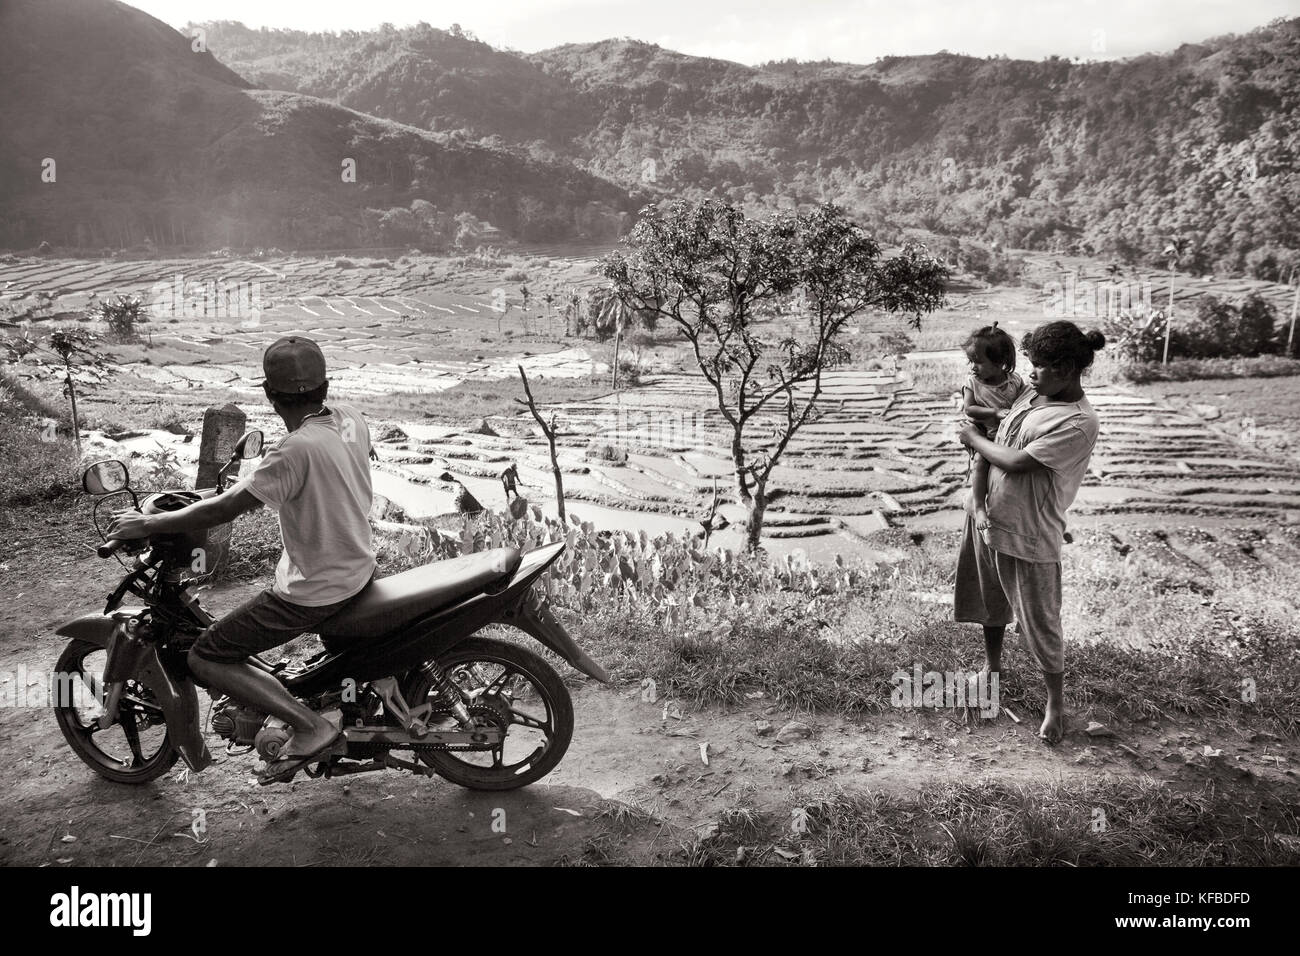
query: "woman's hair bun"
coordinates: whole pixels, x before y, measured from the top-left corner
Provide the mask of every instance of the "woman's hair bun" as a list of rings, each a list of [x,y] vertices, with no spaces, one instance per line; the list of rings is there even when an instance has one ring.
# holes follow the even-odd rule
[[[1106,343],[1106,339],[1103,333],[1097,330],[1090,330],[1085,335],[1085,339],[1094,351],[1098,351],[1104,347]]]

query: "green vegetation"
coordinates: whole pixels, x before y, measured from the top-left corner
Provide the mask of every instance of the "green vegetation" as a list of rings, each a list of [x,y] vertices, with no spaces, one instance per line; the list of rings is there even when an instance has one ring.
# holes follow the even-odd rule
[[[909,548],[905,560],[887,569],[850,561],[824,565],[700,548],[698,539],[596,532],[590,524],[537,523],[535,514],[518,521],[488,511],[479,517],[419,523],[430,529],[422,541],[382,542],[381,561],[392,571],[503,544],[535,546],[564,537],[566,549],[544,579],[547,595],[583,635],[583,646],[623,681],[653,676],[663,692],[700,704],[735,705],[757,690],[782,707],[856,715],[884,712],[890,705],[890,674],[919,662],[925,670],[977,670],[984,652],[977,628],[952,623],[950,606],[918,599],[917,594],[950,594],[958,541],[954,533],[932,535]],[[1070,643],[1067,701],[1071,714],[1107,722],[1193,717],[1224,726],[1253,726],[1292,736],[1300,732],[1300,701],[1280,690],[1300,682],[1300,637],[1292,625],[1300,583],[1300,568],[1264,567],[1218,574],[1211,585],[1154,562],[1136,561],[1116,552],[1108,535],[1083,534],[1067,552],[1063,620]],[[1045,704],[1044,690],[1017,644],[1008,642],[1001,688],[1002,701],[1034,712]],[[1270,691],[1249,705],[1240,700],[1243,673]]]
[[[1229,358],[1172,360],[1167,364],[1151,362],[1137,364],[1124,368],[1123,377],[1131,383],[1178,382],[1201,380],[1266,378],[1286,377],[1300,375],[1300,360],[1275,356],[1260,356],[1252,358]]]
[[[769,496],[768,481],[793,437],[813,416],[823,388],[822,373],[849,360],[842,338],[846,322],[871,310],[907,318],[914,328],[943,303],[947,269],[921,247],[908,244],[896,257],[884,258],[881,246],[834,205],[826,204],[804,215],[777,213],[755,221],[729,203],[708,199],[695,203],[674,201],[662,212],[647,207],[627,238],[629,253],[615,252],[602,259],[602,272],[627,311],[653,314],[674,327],[690,343],[697,368],[712,388],[727,436],[738,501],[745,505],[747,547],[758,549]]]
[[[27,389],[7,372],[0,372],[0,504],[5,508],[46,503],[80,491],[80,474],[76,467],[77,455],[65,412]]]
[[[101,301],[88,311],[87,319],[102,321],[106,324],[110,339],[120,343],[133,342],[137,340],[140,327],[149,321],[147,308],[142,299],[136,296],[118,295],[113,301]]]
[[[797,798],[778,810],[764,810],[743,802],[721,812],[714,827],[698,827],[658,855],[664,862],[700,866],[1185,866],[1300,865],[1300,832],[1293,808],[1274,794],[1209,786],[1185,790],[1154,781],[1126,781],[1107,777],[1083,784],[950,783],[907,797],[839,790]],[[647,821],[640,813],[603,816],[604,832],[590,840],[573,865],[629,865],[638,845],[625,837]],[[792,832],[791,821],[796,816],[804,822],[803,833]]]
[[[4,31],[0,53],[19,79],[0,107],[5,130],[0,167],[37,168],[47,154],[95,173],[90,180],[64,181],[51,203],[0,185],[10,215],[0,244],[124,250],[150,256],[162,247],[471,249],[507,237],[532,241],[617,238],[645,197],[726,198],[752,216],[831,200],[887,242],[924,229],[953,266],[992,282],[1015,277],[1020,268],[1009,247],[1081,253],[1163,268],[1174,235],[1179,269],[1287,281],[1300,265],[1300,165],[1288,144],[1300,134],[1300,19],[1119,61],[1080,63],[1054,56],[1038,62],[948,54],[882,58],[871,65],[778,62],[756,67],[684,55],[630,39],[566,45],[526,56],[428,25],[331,34],[249,29],[231,21],[203,24],[213,55],[193,56],[186,40],[143,13],[104,2],[11,0],[13,29]],[[352,197],[339,206],[340,162],[327,156],[356,160]],[[105,82],[120,71],[119,49],[145,64],[127,83]],[[131,108],[143,98],[167,107],[147,116]],[[194,216],[195,194],[220,215]],[[60,89],[58,112],[47,97]]]
[[[1039,62],[949,54],[884,57],[869,65],[780,62],[755,67],[683,54],[631,39],[569,44],[530,55],[515,55],[428,25],[336,35],[250,29],[230,22],[205,25],[217,56],[243,74],[270,87],[305,92],[417,126],[491,144],[510,145],[537,158],[574,160],[625,187],[694,200],[713,193],[728,198],[752,216],[793,200],[797,205],[833,200],[887,241],[901,240],[910,227],[964,239],[943,242],[942,253],[989,280],[1015,275],[1016,264],[992,245],[1090,254],[1166,268],[1168,236],[1186,237],[1178,268],[1193,272],[1242,273],[1285,281],[1300,264],[1300,166],[1293,148],[1300,124],[1300,18],[1253,30],[1124,60],[1079,63],[1055,55]],[[520,211],[520,228],[547,210]]]

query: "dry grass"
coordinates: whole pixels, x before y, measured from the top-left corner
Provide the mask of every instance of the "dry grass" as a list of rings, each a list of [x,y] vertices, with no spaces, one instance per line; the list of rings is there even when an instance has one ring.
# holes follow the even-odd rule
[[[761,689],[778,707],[852,715],[882,713],[891,707],[891,673],[920,664],[925,671],[977,670],[984,660],[979,628],[951,622],[951,605],[922,600],[921,594],[951,595],[957,542],[955,533],[929,535],[902,565],[877,572],[855,593],[809,598],[791,594],[740,594],[734,607],[723,594],[705,600],[717,610],[716,623],[666,634],[661,613],[651,609],[600,607],[573,623],[589,652],[623,680],[652,676],[663,691],[698,704],[735,705]],[[1242,675],[1249,675],[1259,688],[1293,687],[1300,683],[1300,637],[1290,623],[1299,610],[1300,569],[1260,568],[1234,575],[1226,572],[1213,581],[1214,599],[1156,564],[1131,562],[1115,552],[1105,535],[1072,544],[1066,556],[1064,614],[1068,660],[1067,707],[1071,714],[1108,723],[1187,716],[1226,727],[1257,727],[1290,736],[1300,733],[1300,702],[1291,694],[1261,692],[1253,704],[1241,701]],[[1042,681],[1016,641],[1007,641],[1001,697],[1039,711],[1046,702]],[[1225,636],[1225,619],[1235,622]]]
[[[1294,808],[1267,792],[1244,794],[1211,786],[1186,792],[1149,780],[1129,781],[1105,778],[1080,785],[1053,783],[1020,786],[1003,783],[954,783],[910,797],[840,791],[808,802],[792,802],[790,808],[764,814],[744,806],[722,812],[715,831],[684,844],[671,855],[673,864],[699,865],[964,866],[1164,866],[1295,865],[1300,862]],[[791,834],[788,821],[795,806],[806,811],[807,830],[800,834]]]

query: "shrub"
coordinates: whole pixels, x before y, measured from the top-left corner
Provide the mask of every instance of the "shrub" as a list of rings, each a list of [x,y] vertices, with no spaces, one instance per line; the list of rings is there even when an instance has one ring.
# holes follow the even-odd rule
[[[1188,381],[1208,379],[1247,378],[1264,378],[1300,375],[1300,362],[1280,356],[1269,355],[1250,358],[1185,359],[1172,359],[1167,365],[1159,361],[1127,364],[1120,373],[1123,380],[1139,384],[1158,381]]]
[[[89,312],[89,317],[104,321],[107,326],[109,337],[117,342],[128,342],[136,340],[138,336],[137,326],[148,322],[147,307],[139,297],[119,295],[114,302],[105,301],[101,302]]]
[[[191,481],[173,447],[157,444],[158,448],[143,456],[142,466],[135,477],[138,487],[152,490],[189,488]]]
[[[1242,354],[1251,355],[1259,355],[1282,351],[1285,347],[1285,332],[1283,327],[1282,337],[1280,341],[1275,340],[1275,329],[1277,325],[1277,311],[1272,303],[1258,294],[1253,292],[1241,305],[1240,312],[1239,332],[1244,344],[1253,349]]]
[[[587,452],[588,457],[620,464],[625,463],[628,456],[626,450],[604,443],[597,443],[588,447]]]
[[[991,284],[1006,284],[1018,279],[1023,271],[1023,260],[973,241],[964,240],[959,243],[958,260],[962,268],[970,274]]]
[[[868,341],[868,349],[873,356],[881,357],[902,355],[916,349],[916,344],[912,338],[900,331],[889,331],[872,336]]]
[[[1162,358],[1165,332],[1165,315],[1162,311],[1146,312],[1132,312],[1125,310],[1114,316],[1106,316],[1100,324],[1107,341],[1107,346],[1122,364],[1156,361]]]
[[[528,276],[526,272],[518,269],[507,271],[503,276],[503,281],[512,282],[528,282]]]
[[[641,385],[641,369],[638,363],[634,361],[626,359],[620,359],[618,370],[618,379],[621,383],[636,386]]]
[[[1249,357],[1267,353],[1272,350],[1276,313],[1271,304],[1257,295],[1250,296],[1239,306],[1214,295],[1205,295],[1198,300],[1196,314],[1190,321],[1179,323],[1176,319],[1171,332],[1170,353],[1183,357],[1202,359],[1241,356]]]

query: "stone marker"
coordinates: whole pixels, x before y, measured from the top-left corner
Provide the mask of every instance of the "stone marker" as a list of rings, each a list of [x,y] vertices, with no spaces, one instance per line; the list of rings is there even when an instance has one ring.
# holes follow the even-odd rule
[[[212,406],[206,410],[204,416],[196,482],[196,489],[213,488],[216,483],[217,473],[228,461],[246,428],[247,420],[245,413],[235,405],[229,403],[223,406]],[[205,562],[208,573],[225,563],[229,547],[231,526],[227,524],[209,529],[207,533]],[[233,466],[227,474],[227,488],[239,472]]]

